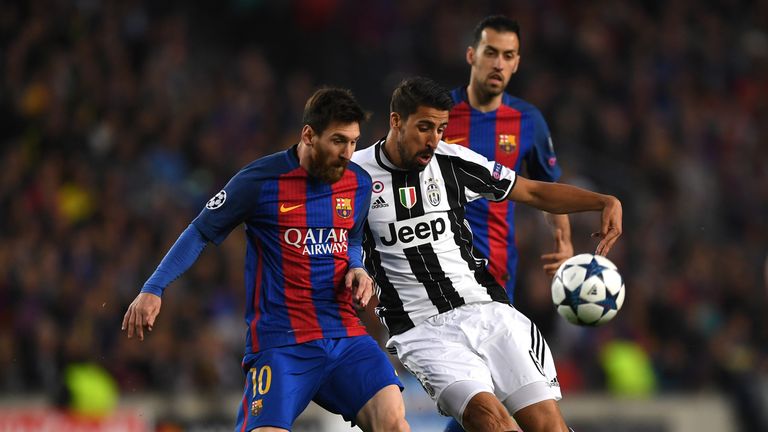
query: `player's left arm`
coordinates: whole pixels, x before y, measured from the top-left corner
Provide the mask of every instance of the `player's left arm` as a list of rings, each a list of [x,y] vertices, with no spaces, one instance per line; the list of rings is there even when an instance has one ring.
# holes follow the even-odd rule
[[[491,161],[471,150],[461,146],[445,146],[440,150],[455,157],[451,158],[460,185],[464,186],[464,194],[460,196],[459,202],[469,202],[482,197],[492,201],[501,201],[505,199],[521,202],[551,213],[561,214],[602,209],[602,230],[594,235],[602,238],[596,253],[605,255],[621,233],[621,204],[615,197],[599,194],[572,186],[563,184],[530,180],[516,175],[514,171],[498,163]]]
[[[362,246],[363,238],[363,227],[367,218],[369,210],[372,190],[370,176],[364,171],[361,177],[367,179],[367,183],[365,187],[359,187],[356,194],[355,201],[355,223],[349,234],[348,240],[349,244],[348,247],[349,267],[345,279],[345,283],[346,289],[351,290],[354,304],[361,309],[366,307],[373,293],[373,281],[365,269],[363,258],[363,250]]]
[[[365,308],[370,300],[373,292],[373,284],[372,280],[364,268],[350,268],[347,273],[345,279],[346,288],[352,291],[354,305],[361,309]]]
[[[533,107],[531,111],[534,127],[534,138],[532,147],[525,155],[526,168],[530,179],[544,181],[554,182],[558,181],[561,175],[561,169],[558,163],[550,130],[541,112]],[[544,271],[552,277],[563,262],[574,254],[573,245],[571,239],[571,229],[568,215],[560,215],[543,212],[544,217],[550,228],[554,241],[554,251],[541,256]]]
[[[599,232],[592,235],[601,239],[596,251],[597,254],[606,255],[622,232],[622,207],[620,201],[614,196],[596,193],[570,185],[536,181],[517,176],[515,183],[506,198],[521,203],[552,213],[561,214],[588,211],[601,211],[601,227]]]
[[[573,256],[574,250],[571,238],[571,229],[568,215],[564,214],[552,214],[547,212],[543,212],[545,219],[550,227],[555,242],[554,252],[541,255],[543,263],[543,270],[549,275],[553,277],[559,267],[564,261]]]

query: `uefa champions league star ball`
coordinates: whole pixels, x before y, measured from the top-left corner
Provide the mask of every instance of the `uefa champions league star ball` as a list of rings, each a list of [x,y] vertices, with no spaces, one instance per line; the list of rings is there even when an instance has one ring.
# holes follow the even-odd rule
[[[599,326],[613,319],[622,306],[625,295],[625,286],[623,280],[616,267],[611,261],[602,256],[585,253],[574,256],[565,261],[558,269],[551,284],[552,299],[558,313],[574,324],[584,326]]]

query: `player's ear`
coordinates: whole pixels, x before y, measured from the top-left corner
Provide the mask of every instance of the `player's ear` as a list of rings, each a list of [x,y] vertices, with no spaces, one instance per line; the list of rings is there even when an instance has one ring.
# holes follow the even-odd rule
[[[467,49],[466,54],[466,60],[469,65],[473,65],[474,63],[475,51],[473,46],[469,46]]]
[[[304,125],[301,132],[301,141],[306,145],[311,147],[313,144],[311,139],[315,136],[314,131],[311,126],[307,125]]]
[[[396,112],[391,112],[390,115],[390,128],[397,129],[401,128],[401,119],[400,115]]]

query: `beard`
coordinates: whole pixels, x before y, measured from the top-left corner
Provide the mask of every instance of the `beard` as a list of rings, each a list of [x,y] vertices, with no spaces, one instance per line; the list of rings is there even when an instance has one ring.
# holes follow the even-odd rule
[[[418,158],[421,156],[427,156],[434,157],[434,150],[424,150],[416,153],[410,157],[406,152],[405,146],[402,144],[402,140],[399,140],[397,148],[399,157],[403,164],[403,168],[409,171],[423,171],[427,165],[423,165],[418,162]]]
[[[323,169],[318,176],[321,180],[330,184],[334,183],[340,180],[343,176],[346,169],[347,164],[346,162],[340,165],[332,166],[328,166]]]
[[[478,80],[477,84],[479,84],[478,87],[484,94],[484,98],[492,98],[497,96],[503,93],[509,81],[504,82],[504,78],[503,74],[499,73],[491,73],[486,76],[484,80]],[[502,82],[500,83],[491,83],[491,77],[498,79]]]
[[[487,96],[492,97],[498,96],[504,92],[506,86],[502,85],[490,84],[490,80],[486,80],[481,87],[483,91]]]
[[[310,174],[324,182],[332,184],[340,180],[344,174],[349,161],[344,160],[339,160],[338,162],[332,163],[329,156],[318,149],[310,164]]]

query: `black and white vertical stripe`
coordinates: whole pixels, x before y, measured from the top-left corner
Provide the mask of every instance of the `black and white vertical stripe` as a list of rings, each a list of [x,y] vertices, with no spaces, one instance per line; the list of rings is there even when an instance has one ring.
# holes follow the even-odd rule
[[[382,266],[380,256],[375,246],[369,225],[367,222],[364,226],[364,231],[363,248],[366,268],[375,282],[376,288],[376,294],[379,300],[379,305],[376,309],[376,315],[385,326],[394,334],[399,334],[415,326],[406,312],[394,286],[390,283]]]
[[[490,161],[466,148],[440,143],[430,164],[422,171],[406,171],[397,169],[387,160],[382,148],[383,140],[373,146],[355,153],[353,161],[363,167],[371,176],[373,180],[382,182],[384,186],[370,199],[378,205],[370,208],[364,243],[367,268],[378,285],[380,306],[377,311],[392,335],[402,333],[427,318],[469,303],[493,301],[508,303],[506,292],[494,279],[485,267],[487,260],[473,249],[471,229],[464,219],[464,206],[467,202],[484,197],[493,200],[504,200],[515,183],[515,173]],[[414,188],[416,200],[409,209],[400,199],[400,193],[410,187]]]
[[[543,376],[544,375],[543,368],[545,363],[546,355],[546,342],[538,328],[537,328],[533,322],[531,322],[530,337],[531,335],[531,351],[535,357],[538,362],[537,365]]]

